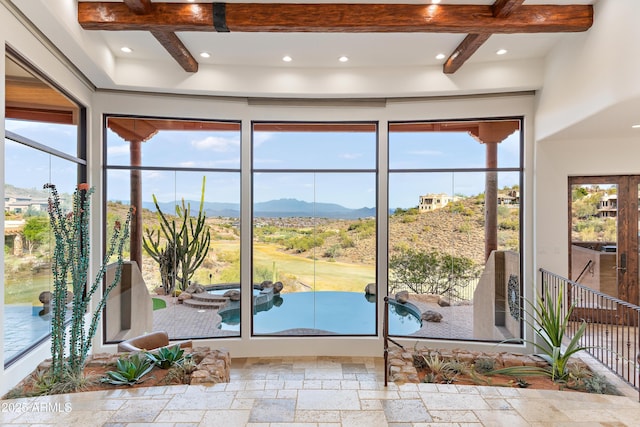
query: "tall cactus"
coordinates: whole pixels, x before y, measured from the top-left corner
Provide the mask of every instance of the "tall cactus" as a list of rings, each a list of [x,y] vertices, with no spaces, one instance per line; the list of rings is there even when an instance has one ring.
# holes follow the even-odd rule
[[[209,226],[205,225],[206,217],[204,210],[204,200],[206,176],[203,176],[200,205],[197,217],[191,217],[191,207],[182,198],[181,205],[175,206],[176,218],[169,220],[160,208],[154,194],[153,199],[160,224],[160,230],[152,230],[145,228],[146,237],[143,237],[143,247],[160,266],[163,286],[168,294],[172,291],[177,283],[181,290],[185,290],[194,274],[204,261],[209,251],[210,237]],[[165,236],[166,244],[161,247],[160,238],[160,231]]]

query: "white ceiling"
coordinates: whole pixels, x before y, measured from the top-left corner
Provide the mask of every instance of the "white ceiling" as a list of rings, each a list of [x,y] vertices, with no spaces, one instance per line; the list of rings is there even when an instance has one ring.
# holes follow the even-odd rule
[[[194,32],[177,34],[201,66],[238,66],[256,68],[267,67],[356,69],[360,67],[374,68],[426,66],[441,67],[445,60],[435,58],[440,52],[448,57],[464,38],[465,34],[395,33],[378,34],[260,33],[220,33]],[[87,31],[80,29],[76,22],[59,22],[57,26],[52,25],[49,10],[36,4],[48,2],[37,0],[12,0],[39,28],[41,22],[47,22],[48,28],[41,28],[64,52],[67,46],[55,42],[61,37],[59,31],[92,33],[90,38],[107,47],[115,61],[146,61],[160,64],[174,61],[149,32]],[[570,34],[514,34],[510,35],[493,35],[464,65],[528,59],[542,59],[552,47]],[[428,0],[268,0],[262,2],[319,3],[405,3],[423,4],[432,2]],[[593,4],[595,0],[526,0],[524,5],[545,4]],[[487,5],[493,4],[494,0],[442,0],[441,4],[464,4]],[[47,3],[77,3],[77,0],[55,0]],[[126,54],[119,50],[123,45],[133,49],[132,53]],[[340,63],[337,58],[343,55],[350,57],[348,63]],[[294,60],[287,64],[281,60],[284,55],[290,55]],[[508,49],[508,54],[500,56],[496,55],[497,49]],[[212,57],[205,59],[200,57],[199,52],[208,52]],[[162,0],[177,3],[187,3],[187,0]],[[90,70],[83,70],[91,80]],[[66,19],[73,18],[73,13],[68,13]],[[115,3],[122,0],[107,0]],[[230,0],[229,3],[242,1]]]

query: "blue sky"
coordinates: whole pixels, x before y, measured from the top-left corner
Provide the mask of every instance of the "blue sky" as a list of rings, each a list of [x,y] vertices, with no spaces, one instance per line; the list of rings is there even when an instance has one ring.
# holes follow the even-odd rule
[[[256,202],[285,198],[339,204],[351,208],[374,207],[376,202],[376,176],[372,171],[376,166],[376,132],[254,132],[254,169],[273,171],[257,173],[254,178],[254,196]],[[160,201],[171,201],[182,198],[199,200],[203,174],[207,176],[206,201],[239,203],[240,178],[240,132],[162,131],[143,144],[142,163],[146,166],[221,168],[235,172],[181,172],[143,171],[143,201],[151,201],[151,194],[155,194]],[[391,169],[452,168],[483,168],[485,163],[485,147],[465,133],[418,133],[396,132],[389,136],[389,164]],[[420,195],[430,193],[476,195],[484,191],[484,174],[471,172],[405,173],[391,172],[389,178],[390,208],[416,206]],[[62,191],[75,185],[72,181],[75,165],[21,148],[14,143],[6,143],[6,182],[15,186],[41,188],[45,182],[53,181]],[[75,127],[12,121],[7,121],[7,129],[70,153],[75,151]],[[129,172],[112,170],[108,174],[108,199],[125,201],[129,199]],[[107,163],[111,165],[129,165],[129,143],[108,131]],[[519,160],[519,133],[509,137],[498,146],[499,167],[517,167]],[[272,170],[313,168],[349,170],[356,173],[337,172],[325,173],[285,173]],[[518,174],[514,172],[499,173],[499,187],[518,184]]]

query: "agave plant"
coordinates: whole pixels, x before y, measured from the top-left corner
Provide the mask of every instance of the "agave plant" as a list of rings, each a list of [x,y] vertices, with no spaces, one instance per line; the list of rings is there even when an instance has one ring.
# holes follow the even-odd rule
[[[520,366],[501,369],[493,371],[493,373],[512,375],[543,375],[548,376],[554,381],[566,381],[570,372],[568,363],[573,355],[588,348],[581,345],[580,342],[586,330],[586,324],[583,320],[564,350],[562,345],[568,330],[568,326],[574,307],[574,303],[569,307],[564,315],[562,313],[563,287],[560,287],[555,301],[551,298],[544,299],[538,294],[536,300],[536,304],[526,301],[530,308],[534,324],[525,318],[524,322],[533,328],[539,340],[531,341],[525,340],[541,352],[537,355],[549,363],[549,367]]]
[[[171,347],[164,347],[160,348],[155,352],[146,352],[145,354],[148,359],[155,365],[163,369],[168,369],[174,365],[174,364],[179,363],[184,359],[184,350],[177,344]]]
[[[101,380],[103,382],[115,385],[132,385],[143,382],[142,378],[153,369],[154,366],[147,357],[140,357],[138,353],[136,353],[127,358],[119,358],[116,364],[118,370],[114,371],[108,371]]]

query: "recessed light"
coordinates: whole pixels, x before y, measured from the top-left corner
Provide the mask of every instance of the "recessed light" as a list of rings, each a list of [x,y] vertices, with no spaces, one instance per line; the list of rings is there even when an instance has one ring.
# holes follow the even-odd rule
[[[438,4],[442,1],[440,0],[431,0],[431,3],[434,4]]]
[[[636,125],[632,125],[632,128],[636,129],[640,129],[640,124],[634,124]]]
[[[120,50],[125,53],[130,53],[134,51],[130,48],[126,46],[122,46]]]
[[[438,60],[441,60],[445,58],[445,54],[441,53],[437,54],[435,58]]]
[[[286,62],[290,62],[292,61],[292,57],[287,55],[282,58],[282,61]]]
[[[337,59],[341,62],[348,62],[349,60],[350,59],[346,56],[341,56]]]
[[[503,55],[507,53],[507,50],[505,49],[500,49],[496,51],[496,54],[499,55]]]
[[[201,52],[200,55],[200,57],[205,58],[210,58],[210,53],[206,52]]]

